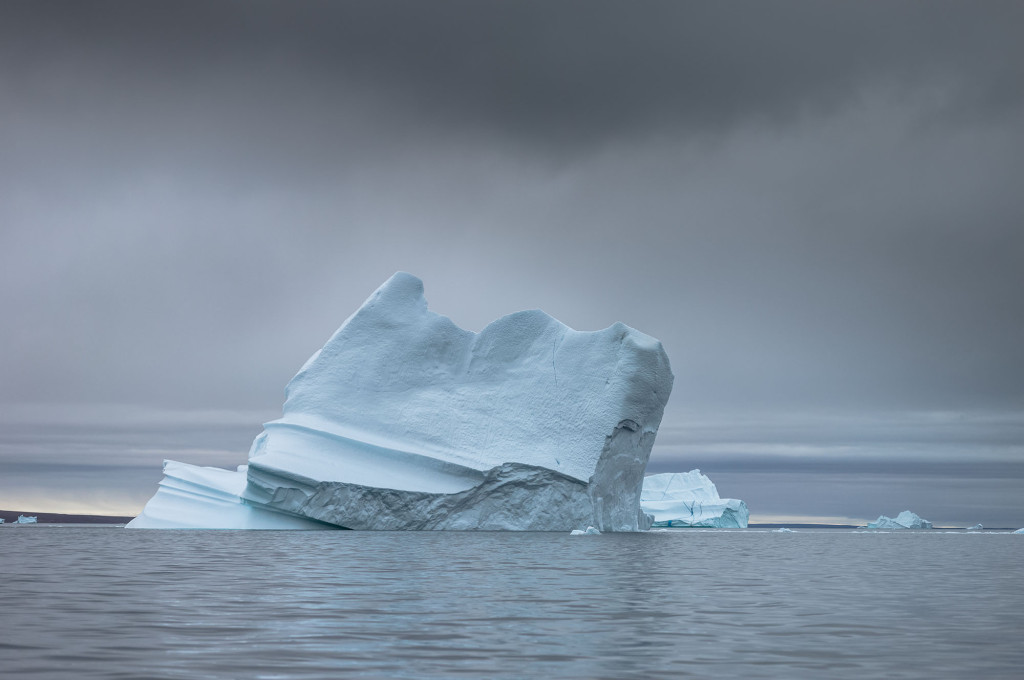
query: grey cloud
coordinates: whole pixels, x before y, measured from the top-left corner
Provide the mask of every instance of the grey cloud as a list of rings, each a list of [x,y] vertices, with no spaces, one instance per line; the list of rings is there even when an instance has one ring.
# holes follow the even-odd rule
[[[1013,111],[1020,106],[1022,71],[1019,32],[1023,12],[1017,2],[990,2],[980,6],[952,2],[824,5],[811,2],[677,3],[543,2],[245,3],[134,5],[123,3],[45,3],[43,7],[14,4],[5,6],[3,78],[9,94],[35,98],[45,111],[70,105],[84,124],[116,123],[146,153],[160,155],[159,136],[191,135],[236,158],[286,163],[359,144],[341,125],[330,125],[367,97],[386,102],[386,108],[406,122],[387,131],[399,143],[431,131],[477,127],[545,148],[583,149],[625,135],[671,135],[724,129],[746,120],[791,120],[810,111],[835,110],[874,85],[913,90],[937,85],[957,88],[957,108],[990,113]],[[218,140],[224,132],[253,146],[225,148]]]

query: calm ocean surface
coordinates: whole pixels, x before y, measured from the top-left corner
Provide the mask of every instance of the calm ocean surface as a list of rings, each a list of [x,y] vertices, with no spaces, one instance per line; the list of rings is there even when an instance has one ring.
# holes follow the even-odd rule
[[[801,531],[794,532],[672,530],[640,534],[588,536],[536,533],[443,533],[162,531],[42,526],[0,527],[0,678],[336,678],[341,677],[622,678],[736,677],[747,678],[1024,678],[1024,536],[1004,533]]]

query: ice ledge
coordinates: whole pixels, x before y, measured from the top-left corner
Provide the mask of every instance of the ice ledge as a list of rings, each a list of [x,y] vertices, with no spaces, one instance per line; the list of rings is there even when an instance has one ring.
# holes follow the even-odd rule
[[[452,493],[415,491],[336,481],[321,481],[254,461],[250,463],[244,498],[250,503],[289,515],[306,517],[348,529],[375,530],[467,530],[562,531],[592,526],[601,531],[634,531],[650,529],[651,517],[621,501],[638,493],[644,451],[649,451],[651,435],[622,423],[607,439],[597,473],[586,484],[566,474],[538,466],[509,462],[486,471],[480,481],[468,489]]]

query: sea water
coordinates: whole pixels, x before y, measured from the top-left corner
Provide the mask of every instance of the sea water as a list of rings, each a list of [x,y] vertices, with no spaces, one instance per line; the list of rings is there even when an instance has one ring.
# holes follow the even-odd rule
[[[0,527],[0,676],[7,678],[394,678],[417,677],[522,678],[1020,678],[1024,670],[1023,537],[1003,532],[910,532],[681,530],[576,537],[563,533],[157,531],[41,526]]]

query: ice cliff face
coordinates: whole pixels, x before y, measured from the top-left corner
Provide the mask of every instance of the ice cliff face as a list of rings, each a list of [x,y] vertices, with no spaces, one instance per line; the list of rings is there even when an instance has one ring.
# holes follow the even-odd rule
[[[749,514],[747,506],[742,500],[720,498],[717,489],[711,480],[697,469],[684,473],[667,473],[648,476],[644,479],[641,498],[641,511],[653,516],[655,527],[691,527],[744,528],[748,526]]]
[[[872,529],[932,529],[932,522],[925,520],[909,510],[905,510],[898,515],[895,519],[882,515],[874,522],[867,524],[867,528]]]
[[[448,318],[428,310],[420,279],[400,272],[379,288],[304,365],[288,386],[282,418],[267,424],[251,448],[245,486],[235,494],[246,506],[352,529],[489,529],[567,531],[592,525],[603,531],[631,531],[648,527],[639,505],[643,474],[674,379],[660,342],[620,323],[596,332],[577,332],[538,310],[508,314],[477,333],[461,329]],[[176,482],[166,481],[160,491],[166,496]],[[190,499],[212,497],[206,490]]]

